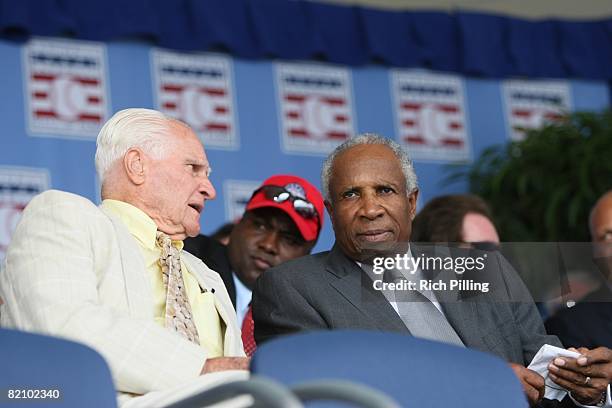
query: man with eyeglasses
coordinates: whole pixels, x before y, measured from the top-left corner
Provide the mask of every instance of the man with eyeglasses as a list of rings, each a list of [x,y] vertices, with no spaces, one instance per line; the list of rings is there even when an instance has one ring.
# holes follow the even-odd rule
[[[415,215],[418,190],[416,175],[407,153],[393,140],[374,134],[365,134],[350,139],[336,148],[325,160],[322,171],[322,184],[326,208],[332,221],[336,242],[332,250],[287,262],[268,271],[257,280],[253,294],[253,315],[255,323],[255,339],[260,343],[276,336],[311,330],[361,329],[397,332],[476,349],[494,354],[509,362],[522,383],[530,403],[557,406],[557,401],[543,400],[544,378],[525,367],[544,344],[562,346],[557,338],[546,334],[540,317],[529,293],[509,264],[495,251],[463,250],[487,258],[482,278],[486,278],[488,291],[429,289],[410,289],[409,275],[418,274],[424,277],[449,277],[458,282],[461,278],[456,270],[459,262],[450,262],[450,268],[435,266],[428,270],[423,266],[442,257],[410,243],[412,223]],[[610,406],[608,385],[612,374],[612,356],[609,349],[585,350],[580,358],[556,358],[547,367],[553,380],[563,385],[583,405]],[[409,264],[410,271],[401,266],[402,257],[397,255],[404,255],[415,262]],[[381,282],[389,287],[389,291],[376,289]],[[562,403],[572,406],[573,402],[567,397]],[[376,272],[382,258],[385,267]],[[443,260],[459,261],[451,256]]]
[[[309,254],[316,242],[322,227],[323,217],[323,200],[319,191],[310,183],[304,179],[293,175],[275,175],[265,180],[253,194],[246,206],[246,210],[242,218],[233,228],[227,247],[221,245],[204,235],[185,240],[185,249],[200,258],[209,266],[221,275],[237,313],[239,323],[242,328],[242,335],[245,351],[248,356],[252,355],[256,347],[253,335],[253,321],[251,311],[251,292],[258,277],[268,269],[283,262]]]

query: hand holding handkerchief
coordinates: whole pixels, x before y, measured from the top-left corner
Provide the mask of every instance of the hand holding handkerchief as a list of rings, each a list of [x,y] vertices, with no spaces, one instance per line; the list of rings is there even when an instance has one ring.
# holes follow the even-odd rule
[[[564,398],[567,393],[565,389],[553,382],[549,377],[548,364],[557,357],[579,358],[580,354],[576,352],[545,344],[540,349],[527,368],[533,370],[545,378],[545,393],[544,398],[553,399],[560,401]]]

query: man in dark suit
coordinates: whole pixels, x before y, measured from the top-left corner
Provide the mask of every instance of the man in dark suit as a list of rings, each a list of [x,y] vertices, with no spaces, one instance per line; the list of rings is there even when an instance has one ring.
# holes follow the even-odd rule
[[[326,207],[332,221],[336,242],[332,250],[288,262],[269,270],[256,282],[253,298],[256,341],[261,342],[275,336],[306,330],[352,328],[394,331],[479,349],[499,356],[521,368],[515,371],[522,382],[530,401],[535,404],[543,397],[544,381],[538,374],[525,368],[539,348],[546,343],[561,346],[556,337],[546,335],[538,313],[528,292],[508,263],[494,252],[490,253],[484,277],[489,280],[491,291],[456,291],[440,289],[403,290],[418,301],[401,301],[378,289],[389,271],[393,283],[397,283],[397,271],[400,267],[386,267],[382,281],[376,274],[377,259],[390,259],[403,254],[414,260],[435,256],[437,252],[409,245],[411,226],[415,213],[418,189],[412,164],[404,150],[395,141],[367,133],[351,139],[339,146],[325,161],[322,172],[322,184]],[[612,352],[607,349],[594,352],[586,350],[584,359],[559,359],[548,367],[555,377],[569,382],[563,385],[582,403],[599,402],[612,376]],[[443,271],[416,267],[409,271],[424,278],[442,278],[458,274],[458,268]],[[409,274],[399,271],[407,282]]]
[[[309,254],[315,244],[321,230],[323,221],[323,198],[317,188],[303,178],[291,175],[276,175],[269,178],[256,190],[247,204],[245,214],[232,230],[228,245],[225,246],[208,237],[203,235],[185,240],[184,249],[203,260],[206,265],[220,274],[223,280],[237,313],[239,323],[242,328],[242,335],[246,353],[250,356],[255,351],[255,342],[253,338],[253,322],[250,311],[251,293],[256,279],[266,270],[283,262]]]
[[[589,219],[589,224],[593,246],[595,262],[602,273],[603,281],[597,289],[589,294],[574,306],[560,311],[547,320],[546,325],[547,332],[557,335],[566,347],[582,347],[594,348],[600,346],[612,348],[612,191],[608,191],[597,202],[591,211]]]

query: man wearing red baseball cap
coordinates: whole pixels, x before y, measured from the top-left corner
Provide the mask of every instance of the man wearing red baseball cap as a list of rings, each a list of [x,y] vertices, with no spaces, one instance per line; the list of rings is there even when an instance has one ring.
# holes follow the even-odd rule
[[[252,289],[257,278],[266,270],[283,262],[309,254],[316,242],[323,224],[323,198],[317,188],[304,179],[293,175],[274,175],[264,181],[260,187],[255,190],[247,205],[243,217],[233,228],[228,246],[226,247],[203,235],[185,240],[185,250],[199,257],[211,268],[221,275],[236,310],[239,322],[242,326],[242,335],[245,351],[249,356],[254,352],[253,323],[250,306]]]

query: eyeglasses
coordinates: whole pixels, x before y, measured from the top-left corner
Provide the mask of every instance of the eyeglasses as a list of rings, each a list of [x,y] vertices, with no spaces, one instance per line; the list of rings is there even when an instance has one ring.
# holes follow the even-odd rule
[[[260,192],[263,192],[266,198],[277,203],[282,203],[288,200],[292,202],[294,210],[304,218],[309,219],[315,219],[320,226],[319,216],[313,204],[305,199],[294,195],[285,189],[284,187],[272,185],[265,185],[254,191],[252,198]]]

